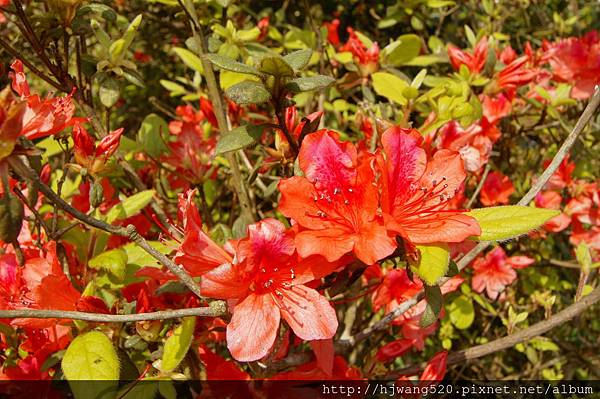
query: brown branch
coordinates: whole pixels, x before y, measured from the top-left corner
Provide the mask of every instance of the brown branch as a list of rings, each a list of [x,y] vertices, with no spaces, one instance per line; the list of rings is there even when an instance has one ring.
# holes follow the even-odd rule
[[[465,206],[467,209],[471,208],[471,207],[476,200],[478,195],[483,187],[484,184],[486,180],[491,169],[490,165],[488,164],[487,164],[479,182],[476,188],[471,197]]]
[[[600,287],[596,287],[590,294],[547,319],[515,333],[490,342],[450,354],[447,359],[447,365],[462,363],[506,349],[510,348],[519,343],[525,342],[535,337],[539,336],[564,323],[574,318],[599,301],[600,301]],[[426,367],[426,363],[408,367],[400,370],[396,373],[385,376],[394,379],[402,375],[413,375],[417,374]]]
[[[21,176],[28,180],[32,181],[45,196],[63,210],[84,223],[88,225],[107,232],[113,234],[128,238],[134,242],[171,271],[175,275],[195,294],[202,299],[200,288],[190,275],[180,266],[176,264],[166,256],[155,249],[138,233],[133,225],[129,225],[126,227],[115,226],[94,218],[74,208],[60,197],[49,187],[40,181],[39,176],[17,156],[10,156],[8,160],[12,168]]]
[[[142,321],[172,319],[190,316],[209,317],[216,317],[223,316],[226,312],[226,307],[219,302],[212,302],[211,306],[173,310],[161,311],[147,313],[129,314],[124,315],[120,314],[115,315],[113,314],[91,313],[75,311],[51,310],[26,309],[10,310],[0,310],[0,318],[30,318],[43,319],[54,318],[80,320],[92,322],[111,323],[133,322]]]

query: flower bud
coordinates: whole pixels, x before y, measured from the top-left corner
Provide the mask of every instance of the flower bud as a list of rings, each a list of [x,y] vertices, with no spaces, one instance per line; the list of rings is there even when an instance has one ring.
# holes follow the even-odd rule
[[[98,208],[101,204],[103,202],[104,198],[103,188],[101,184],[97,182],[93,182],[90,188],[89,197],[90,206],[93,208]]]
[[[9,192],[5,192],[0,198],[0,239],[6,243],[14,242],[17,238],[20,232],[24,215],[24,208],[22,203],[16,196]]]

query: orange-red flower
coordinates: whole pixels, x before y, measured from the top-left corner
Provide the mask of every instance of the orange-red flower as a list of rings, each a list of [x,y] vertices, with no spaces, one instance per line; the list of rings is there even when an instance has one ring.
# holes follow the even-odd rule
[[[591,31],[582,37],[571,37],[550,45],[549,51],[551,55],[550,64],[555,79],[562,82],[566,82],[573,85],[571,96],[577,99],[585,99],[592,95],[594,90],[595,85],[600,84],[600,36],[597,31]]]
[[[508,204],[510,196],[516,191],[510,179],[506,176],[499,172],[494,171],[494,172],[489,173],[483,185],[480,195],[480,200],[483,205],[488,206],[503,204]]]
[[[86,168],[92,174],[101,173],[106,167],[106,163],[110,157],[115,153],[118,148],[120,142],[120,138],[123,132],[123,127],[111,132],[106,136],[96,145],[94,140],[80,123],[76,122],[73,130],[74,152],[74,156],[79,165]]]
[[[422,137],[416,130],[393,127],[382,134],[383,154],[378,155],[378,163],[381,170],[381,207],[384,213],[386,227],[390,230],[413,243],[420,244],[438,242],[460,242],[470,236],[478,236],[482,231],[474,218],[465,215],[463,211],[448,209],[449,202],[455,195],[466,176],[460,155],[456,152],[443,149],[436,152],[428,162],[424,149],[420,147]]]
[[[483,37],[476,45],[472,53],[461,50],[454,46],[448,46],[448,55],[452,66],[455,70],[459,69],[461,65],[465,65],[472,73],[477,73],[481,72],[485,65],[488,52],[488,44],[487,37]]]
[[[360,39],[356,33],[352,28],[348,27],[347,29],[349,37],[345,45],[340,47],[339,51],[347,51],[352,53],[354,59],[358,66],[362,76],[368,76],[378,70],[379,66],[379,56],[380,50],[378,44],[375,42],[369,47],[364,43]]]
[[[328,264],[323,258],[317,256],[304,259],[299,258],[295,250],[292,230],[286,230],[282,223],[274,219],[265,219],[248,227],[248,237],[240,240],[235,247],[235,257],[231,262],[225,263],[203,276],[201,288],[204,295],[234,301],[233,316],[227,327],[227,345],[233,357],[240,361],[253,361],[264,357],[272,347],[276,337],[281,318],[284,319],[298,337],[304,340],[318,340],[331,338],[335,333],[338,323],[334,309],[320,293],[304,284],[330,273],[337,265]]]
[[[351,252],[359,259],[369,265],[391,254],[396,247],[395,241],[387,234],[382,218],[378,213],[378,195],[372,163],[373,158],[371,154],[358,155],[354,144],[340,142],[337,133],[326,130],[321,130],[305,137],[299,156],[299,164],[305,176],[297,176],[283,180],[278,184],[282,194],[279,209],[284,215],[293,219],[300,227],[300,231],[296,236],[296,244],[299,254],[304,257],[316,254],[322,255],[329,261],[334,261]]]
[[[501,247],[497,247],[482,258],[478,258],[473,264],[474,274],[472,280],[472,286],[474,290],[481,293],[485,290],[488,297],[493,300],[499,298],[507,285],[509,285],[516,280],[517,275],[514,269],[518,269],[526,267],[533,263],[535,260],[525,256],[518,256],[508,257],[505,252]]]

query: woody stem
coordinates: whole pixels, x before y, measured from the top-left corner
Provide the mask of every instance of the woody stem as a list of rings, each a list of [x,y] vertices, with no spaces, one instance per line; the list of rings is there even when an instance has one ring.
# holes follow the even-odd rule
[[[90,226],[107,232],[113,234],[128,238],[133,241],[140,247],[166,267],[174,274],[196,295],[200,298],[204,299],[200,292],[200,288],[190,275],[180,266],[176,264],[166,256],[155,249],[138,233],[133,225],[129,225],[125,227],[115,226],[94,218],[74,208],[53,191],[50,187],[41,182],[37,173],[28,166],[17,156],[9,156],[8,161],[13,169],[21,176],[26,179],[31,181],[46,197],[60,208],[82,222]]]
[[[219,132],[224,135],[230,132],[230,128],[220,89],[219,88],[211,62],[206,59],[204,55],[208,52],[204,36],[192,1],[184,0],[177,0],[183,9],[189,21],[198,54],[201,60],[208,89],[218,124]],[[242,177],[239,164],[235,154],[229,151],[225,156],[229,164],[231,170],[234,183],[234,190],[239,201],[242,210],[242,214],[247,221],[251,222],[255,221],[251,200],[244,180]]]

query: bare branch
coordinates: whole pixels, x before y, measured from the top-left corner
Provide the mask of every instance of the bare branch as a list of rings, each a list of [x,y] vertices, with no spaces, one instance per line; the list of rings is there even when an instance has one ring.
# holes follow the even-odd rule
[[[174,274],[195,294],[202,299],[200,288],[190,275],[180,266],[176,264],[169,258],[152,247],[148,243],[142,236],[138,234],[134,226],[130,225],[126,227],[115,226],[94,218],[74,208],[60,197],[49,187],[40,181],[39,176],[17,156],[10,156],[8,160],[13,169],[21,176],[33,182],[44,195],[51,201],[56,204],[63,210],[88,225],[115,235],[126,237],[130,239],[165,266]]]
[[[600,301],[600,287],[596,287],[590,294],[547,319],[515,333],[493,341],[450,354],[447,359],[447,365],[462,363],[496,352],[509,348],[543,334],[560,325],[574,318],[599,301]],[[417,374],[426,367],[426,364],[420,364],[402,369],[391,375],[387,375],[390,379],[397,378],[402,375],[413,375]]]
[[[172,319],[190,316],[209,317],[217,317],[222,316],[227,312],[225,307],[222,303],[214,302],[208,307],[203,307],[172,310],[145,313],[121,315],[82,312],[74,311],[52,310],[25,309],[11,310],[0,310],[0,318],[32,318],[41,319],[54,318],[80,320],[92,322],[111,323],[133,322],[142,321]],[[219,304],[214,307],[213,304]]]

